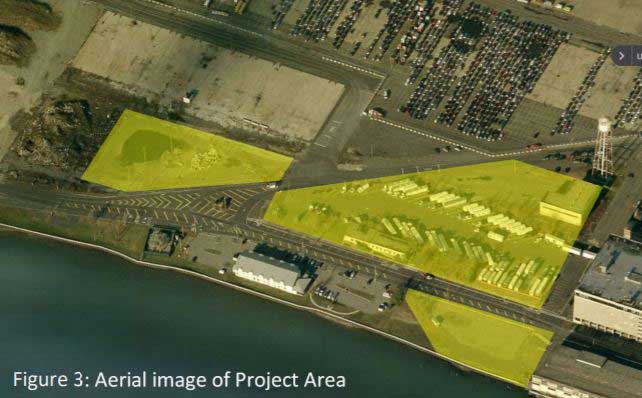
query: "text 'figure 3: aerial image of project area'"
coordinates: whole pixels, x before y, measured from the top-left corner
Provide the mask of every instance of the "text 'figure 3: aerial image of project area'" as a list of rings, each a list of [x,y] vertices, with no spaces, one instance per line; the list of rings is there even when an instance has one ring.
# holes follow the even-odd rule
[[[0,324],[0,398],[42,398],[274,397],[279,398],[642,398],[642,0],[0,0]]]

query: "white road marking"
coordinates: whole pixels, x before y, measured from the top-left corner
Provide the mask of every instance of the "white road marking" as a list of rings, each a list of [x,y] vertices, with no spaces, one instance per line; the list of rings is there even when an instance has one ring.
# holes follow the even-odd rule
[[[209,16],[204,15],[188,10],[167,4],[161,2],[156,0],[146,0],[147,2],[170,9],[189,15],[193,16],[212,22],[223,25],[232,29],[236,30],[255,36],[259,37],[263,37],[263,35],[247,29],[241,28],[231,24]]]
[[[550,149],[568,147],[574,147],[583,145],[594,144],[597,140],[587,140],[568,143],[553,144],[549,145],[544,145],[540,148],[515,151],[491,153],[460,142],[433,135],[410,127],[376,117],[370,117],[371,120],[397,128],[435,140],[447,143],[453,145],[458,145],[463,148],[487,157],[494,158],[508,157],[512,156],[523,155],[530,153],[541,152]],[[636,134],[631,134],[612,137],[615,140],[620,140],[636,136]]]
[[[377,72],[373,71],[354,65],[341,61],[331,58],[324,56],[321,58],[325,61],[337,64],[345,67],[351,69],[383,79],[386,76]]]

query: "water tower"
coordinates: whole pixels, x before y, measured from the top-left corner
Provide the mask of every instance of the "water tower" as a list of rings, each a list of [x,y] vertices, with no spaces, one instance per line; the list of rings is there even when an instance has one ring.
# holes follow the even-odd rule
[[[614,174],[613,165],[612,131],[612,124],[611,120],[605,117],[601,117],[598,121],[598,133],[595,150],[592,173],[594,177],[599,177],[606,180]]]

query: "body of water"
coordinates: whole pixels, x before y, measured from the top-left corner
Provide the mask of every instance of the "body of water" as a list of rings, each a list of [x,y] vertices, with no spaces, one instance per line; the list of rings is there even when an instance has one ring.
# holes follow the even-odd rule
[[[0,396],[7,397],[230,397],[412,397],[494,398],[525,396],[525,391],[481,376],[460,371],[445,362],[370,333],[341,326],[316,316],[209,283],[174,273],[141,268],[106,254],[20,235],[0,232]],[[287,389],[235,388],[233,377],[229,388],[214,389],[209,383],[213,375],[223,376],[226,371],[257,375],[299,375],[300,386],[308,373],[346,377],[346,388],[318,389],[312,387]],[[191,391],[177,387],[173,389],[94,387],[98,375],[136,375],[143,372],[175,376],[202,375],[208,378],[208,387]],[[58,387],[31,391],[14,386],[14,371],[32,374],[66,374],[74,384],[74,372],[81,371],[85,386]]]

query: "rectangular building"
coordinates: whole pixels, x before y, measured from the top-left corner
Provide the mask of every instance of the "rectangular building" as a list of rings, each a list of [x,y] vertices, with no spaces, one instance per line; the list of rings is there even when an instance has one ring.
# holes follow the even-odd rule
[[[540,203],[540,214],[572,225],[581,226],[590,212],[593,201],[580,200],[587,195],[586,189],[588,189],[587,185],[569,181],[556,191],[547,193],[543,200]]]
[[[642,398],[642,371],[636,368],[608,357],[602,356],[591,351],[577,349],[563,343],[558,343],[551,346],[544,355],[529,383],[529,393],[535,397],[551,398]]]
[[[255,252],[245,252],[240,254],[235,265],[233,266],[232,271],[236,276],[245,279],[281,290],[291,294],[303,295],[312,279],[301,277],[301,271],[296,265],[286,262]]]
[[[373,229],[368,230],[366,233],[362,232],[357,228],[350,228],[343,237],[343,242],[356,246],[365,246],[373,252],[390,258],[401,259],[405,259],[410,249],[408,243],[404,240],[381,233]]]
[[[595,259],[582,279],[579,288],[575,290],[573,310],[573,319],[575,323],[585,325],[603,331],[642,342],[642,245],[619,237],[612,236],[607,242]]]

